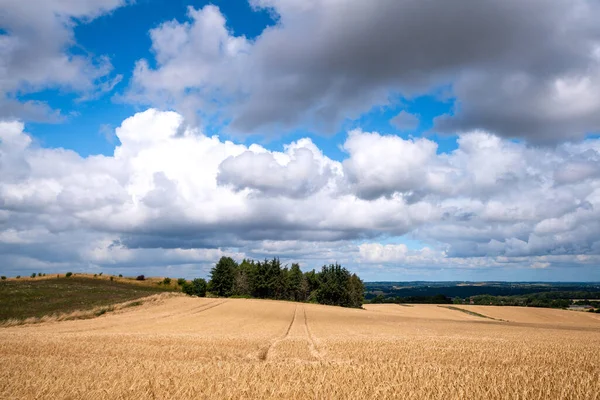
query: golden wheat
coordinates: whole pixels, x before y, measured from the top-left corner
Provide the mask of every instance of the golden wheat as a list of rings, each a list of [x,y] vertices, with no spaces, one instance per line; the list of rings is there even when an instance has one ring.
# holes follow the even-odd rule
[[[107,314],[91,320],[76,320],[0,328],[0,398],[96,399],[183,398],[263,398],[268,399],[297,398],[492,399],[600,399],[600,320],[594,315],[569,311],[460,306],[469,310],[505,321],[492,320],[433,305],[371,305],[362,310],[283,302],[235,299],[202,299],[176,296]]]

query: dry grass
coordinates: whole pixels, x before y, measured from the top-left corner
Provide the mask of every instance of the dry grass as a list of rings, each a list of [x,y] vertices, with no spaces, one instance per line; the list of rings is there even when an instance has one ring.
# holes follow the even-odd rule
[[[600,399],[600,322],[595,315],[557,310],[521,309],[513,311],[488,307],[471,311],[508,321],[494,321],[436,306],[369,305],[365,311],[323,306],[258,300],[173,297],[160,302],[128,308],[93,319],[45,323],[0,329],[0,398],[96,399],[183,398],[293,398],[496,399]]]

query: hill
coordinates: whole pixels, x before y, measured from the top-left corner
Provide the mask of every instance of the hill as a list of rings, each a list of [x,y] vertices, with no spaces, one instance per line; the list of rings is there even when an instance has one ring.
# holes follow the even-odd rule
[[[110,277],[96,277],[85,275],[72,276],[68,278],[63,276],[58,278],[54,275],[36,278],[9,279],[0,282],[0,322],[13,319],[21,320],[59,314],[66,314],[76,311],[83,311],[133,300],[174,289],[170,286],[157,285],[151,281],[137,281],[125,278],[110,280]]]

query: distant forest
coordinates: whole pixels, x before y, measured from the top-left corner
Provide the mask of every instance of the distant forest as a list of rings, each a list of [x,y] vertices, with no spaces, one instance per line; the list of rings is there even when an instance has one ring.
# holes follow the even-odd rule
[[[277,257],[270,260],[258,261],[245,259],[239,264],[230,257],[222,257],[211,271],[209,281],[200,278],[183,284],[182,288],[185,293],[203,297],[208,292],[221,297],[237,297],[286,300],[304,302],[309,302],[346,307],[360,308],[363,304],[365,288],[363,282],[356,274],[352,274],[345,268],[338,264],[324,265],[319,272],[313,270],[303,273],[298,264],[293,263],[290,268],[283,266]]]
[[[403,303],[458,304],[539,307],[558,308],[567,308],[572,305],[587,305],[598,309],[600,297],[600,283],[540,283],[532,282],[528,283],[500,282],[469,283],[459,282],[373,282],[366,284],[366,302],[375,304],[388,303],[405,304]]]

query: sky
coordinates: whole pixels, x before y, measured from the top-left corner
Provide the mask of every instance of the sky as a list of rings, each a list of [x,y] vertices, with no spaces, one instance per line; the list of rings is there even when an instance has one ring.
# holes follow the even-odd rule
[[[113,274],[205,278],[219,257],[264,259],[278,256],[284,264],[299,262],[304,271],[337,261],[367,281],[463,280],[546,281],[600,281],[600,23],[600,4],[593,0],[420,1],[414,0],[216,0],[212,2],[181,0],[0,0],[0,273],[7,276],[74,271]]]

